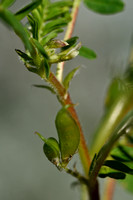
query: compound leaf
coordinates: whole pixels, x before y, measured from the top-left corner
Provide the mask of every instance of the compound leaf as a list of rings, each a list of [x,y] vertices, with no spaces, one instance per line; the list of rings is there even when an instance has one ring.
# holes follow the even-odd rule
[[[107,166],[111,168],[125,173],[132,174],[133,176],[133,169],[132,169],[126,165],[121,162],[114,160],[107,160],[104,162],[104,166]]]

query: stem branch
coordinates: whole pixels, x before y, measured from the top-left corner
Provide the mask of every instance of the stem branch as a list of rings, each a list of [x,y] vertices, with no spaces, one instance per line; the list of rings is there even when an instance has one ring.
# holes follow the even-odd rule
[[[82,184],[88,185],[88,179],[84,176],[81,175],[78,171],[74,171],[68,168],[65,168],[66,173],[67,173],[78,179]]]
[[[52,86],[56,91],[57,95],[58,96],[60,101],[63,106],[68,105],[72,105],[68,107],[68,110],[73,118],[76,122],[79,127],[80,131],[80,138],[79,153],[80,157],[83,167],[85,173],[88,177],[88,173],[90,164],[90,158],[88,150],[84,136],[81,125],[80,124],[76,111],[75,111],[73,102],[71,100],[70,95],[63,86],[57,79],[53,73],[51,71],[49,78],[49,80],[47,80]]]

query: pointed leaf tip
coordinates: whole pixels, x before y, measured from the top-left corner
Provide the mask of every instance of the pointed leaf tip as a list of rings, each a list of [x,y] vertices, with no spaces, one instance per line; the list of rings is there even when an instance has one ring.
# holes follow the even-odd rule
[[[16,1],[14,0],[2,0],[1,3],[4,8],[10,8],[8,7],[12,6],[12,4]]]
[[[96,53],[92,50],[84,46],[82,46],[79,50],[79,55],[88,59],[95,59],[97,57]]]
[[[45,85],[35,85],[37,84],[33,85],[35,87],[49,90],[51,93],[55,94],[55,92],[53,88],[49,86]]]
[[[124,9],[124,3],[120,0],[84,0],[84,3],[87,8],[91,10],[100,14],[114,14],[120,12]]]
[[[78,71],[80,67],[76,67],[78,68],[75,68],[71,71],[68,73],[63,82],[63,84],[66,89],[66,91],[69,87],[71,81],[74,77]]]
[[[20,20],[21,20],[26,16],[33,10],[39,6],[41,4],[42,0],[36,0],[32,2],[24,7],[18,11],[15,15],[19,21]]]

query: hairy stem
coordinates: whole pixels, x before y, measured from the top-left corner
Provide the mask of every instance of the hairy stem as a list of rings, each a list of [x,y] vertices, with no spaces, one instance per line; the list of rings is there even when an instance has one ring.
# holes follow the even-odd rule
[[[88,185],[88,179],[80,174],[79,172],[75,170],[75,171],[72,170],[68,168],[65,168],[66,173],[67,173],[78,179],[82,184]]]
[[[71,14],[72,19],[68,25],[67,28],[66,33],[64,39],[65,40],[69,39],[70,38],[71,38],[75,25],[77,17],[80,4],[81,0],[74,0],[73,5],[73,6]],[[57,78],[61,83],[63,78],[64,62],[60,62],[57,67]]]

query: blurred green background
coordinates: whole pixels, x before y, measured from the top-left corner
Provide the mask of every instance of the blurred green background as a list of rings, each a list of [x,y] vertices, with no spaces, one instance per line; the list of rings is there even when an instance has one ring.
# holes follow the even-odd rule
[[[52,136],[57,137],[54,121],[57,112],[60,108],[60,105],[57,101],[56,97],[48,91],[40,89],[34,88],[32,84],[43,84],[42,80],[34,74],[28,72],[24,66],[20,61],[14,49],[24,49],[18,37],[8,28],[4,24],[0,23],[0,200],[66,200],[71,199],[76,200],[80,199],[79,186],[72,189],[71,184],[75,179],[64,173],[59,172],[45,157],[42,150],[42,142],[33,132],[38,131],[46,137]],[[98,56],[96,60],[89,60],[78,57],[72,61],[67,62],[65,66],[65,73],[71,70],[72,67],[82,66],[80,72],[72,82],[70,90],[74,103],[79,103],[77,110],[85,135],[88,145],[91,140],[92,135],[97,126],[104,109],[103,105],[106,89],[112,77],[122,73],[126,66],[130,49],[131,36],[133,32],[133,0],[125,0],[126,6],[124,12],[115,15],[105,16],[97,14],[87,10],[83,5],[81,5],[74,33],[73,35],[77,35],[82,43],[95,51]],[[132,195],[124,190],[118,185],[113,199],[129,200],[133,199]],[[11,9],[14,11],[30,1],[25,0],[21,1],[17,0],[15,6]],[[80,162],[78,161],[77,165],[80,169]],[[75,162],[71,160],[71,165]],[[101,187],[103,185],[101,181]]]

